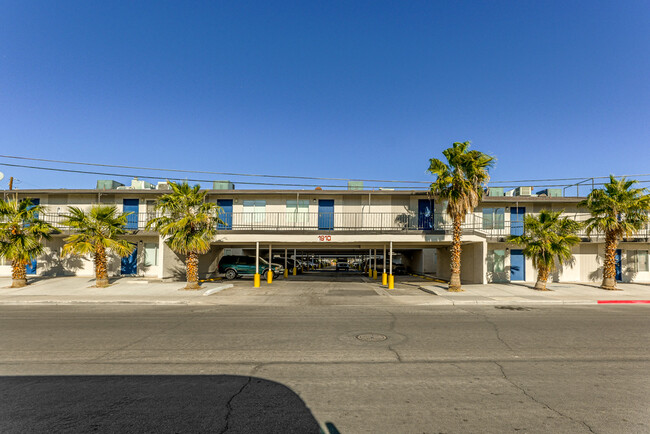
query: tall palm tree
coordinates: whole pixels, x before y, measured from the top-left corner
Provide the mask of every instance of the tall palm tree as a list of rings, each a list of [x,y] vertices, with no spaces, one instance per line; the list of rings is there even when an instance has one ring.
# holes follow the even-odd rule
[[[616,290],[616,250],[619,242],[623,237],[630,236],[643,228],[644,224],[648,222],[648,212],[650,208],[650,197],[646,188],[633,188],[637,181],[624,178],[618,180],[612,174],[603,189],[593,190],[586,199],[580,202],[578,206],[588,208],[591,216],[586,222],[587,236],[594,231],[605,234],[605,255],[603,279],[601,287],[608,290]]]
[[[0,256],[12,261],[12,287],[23,287],[27,285],[26,265],[41,254],[43,250],[42,241],[50,238],[50,234],[56,229],[37,217],[43,213],[43,208],[39,205],[35,205],[28,199],[20,200],[16,198],[7,201],[0,199]]]
[[[165,195],[158,199],[156,208],[162,215],[149,221],[147,227],[156,229],[166,240],[167,245],[176,252],[186,256],[186,290],[199,289],[198,275],[199,255],[209,251],[211,242],[217,232],[217,224],[226,224],[217,217],[221,209],[216,203],[206,202],[206,191],[200,191],[200,185],[190,186],[187,182],[179,183],[170,182],[172,193]]]
[[[495,158],[476,150],[469,150],[470,142],[454,142],[452,147],[444,150],[443,154],[447,160],[446,164],[438,159],[430,159],[430,166],[428,170],[432,174],[437,175],[437,179],[431,184],[430,190],[433,195],[449,202],[445,211],[453,220],[453,237],[451,249],[451,276],[449,284],[449,291],[462,291],[460,278],[461,238],[461,226],[467,213],[471,213],[481,200],[484,187],[490,179],[488,171],[495,163]]]
[[[526,215],[524,219],[524,234],[519,236],[510,236],[507,241],[524,247],[523,254],[531,259],[538,272],[535,290],[547,290],[546,285],[550,273],[556,270],[557,264],[569,262],[573,256],[571,248],[580,243],[580,239],[576,234],[581,227],[580,223],[566,217],[560,218],[562,211],[554,212],[542,209],[538,216]]]
[[[122,257],[130,256],[135,247],[123,239],[117,238],[126,232],[124,228],[127,223],[127,216],[132,213],[120,213],[115,206],[101,205],[95,205],[87,212],[77,207],[69,207],[69,215],[64,219],[63,224],[73,229],[75,233],[65,238],[62,255],[74,254],[79,255],[93,255],[96,281],[96,287],[108,287],[107,249]]]

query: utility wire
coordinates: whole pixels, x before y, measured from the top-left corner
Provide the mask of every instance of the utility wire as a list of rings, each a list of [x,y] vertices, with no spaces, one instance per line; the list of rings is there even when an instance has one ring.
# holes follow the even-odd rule
[[[213,182],[213,180],[186,178],[179,178],[159,176],[156,177],[138,174],[118,173],[103,172],[56,168],[14,164],[0,162],[0,166],[5,166],[58,172],[73,173],[91,175],[98,175],[116,177],[145,178],[143,179],[164,179],[178,181],[187,181],[207,183]],[[338,188],[345,188],[345,186],[339,185],[309,184],[277,183],[249,182],[238,182],[239,184],[250,185],[293,187],[315,187]],[[546,187],[575,187],[575,184],[571,185],[563,184],[539,184],[535,185],[527,185],[535,188]],[[422,190],[421,186],[392,186],[391,189]],[[384,187],[383,186],[366,186],[366,189],[379,189]],[[605,185],[605,182],[594,182],[593,186],[600,186]],[[650,180],[642,180],[638,183],[650,183]],[[503,188],[514,188],[518,185],[510,185]],[[582,187],[588,187],[592,184],[587,184]]]
[[[18,156],[0,155],[3,158],[64,164],[129,169],[166,172],[185,173],[210,174],[233,176],[290,179],[315,180],[342,181],[356,181],[411,184],[419,184],[430,185],[432,181],[381,180],[377,179],[341,178],[315,177],[284,175],[252,174],[208,171],[158,168],[118,165],[114,165],[99,163],[89,163]],[[514,184],[536,182],[579,181],[584,181],[594,179],[608,179],[610,176],[598,176],[594,177],[557,178],[541,179],[492,181],[488,184],[505,184],[510,183]],[[650,174],[634,174],[630,175],[617,175],[616,178],[627,177],[625,178],[645,177],[650,176]],[[302,184],[279,184],[247,183],[253,185],[277,185],[302,186]],[[145,177],[148,179],[155,179],[155,177]],[[131,176],[129,175],[115,175],[118,176]],[[210,182],[213,180],[206,180],[205,182]],[[244,182],[238,182],[241,184],[247,184]],[[171,179],[180,179],[178,178],[168,178]],[[13,167],[22,167],[17,165]]]

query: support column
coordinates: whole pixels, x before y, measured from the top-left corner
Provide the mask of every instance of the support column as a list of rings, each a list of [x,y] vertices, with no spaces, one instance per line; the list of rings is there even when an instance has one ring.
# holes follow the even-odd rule
[[[272,266],[272,246],[273,245],[269,244],[269,258],[268,262],[267,279],[267,283],[270,284],[273,282],[273,278],[274,272]]]
[[[393,250],[393,243],[391,240],[390,245],[389,266],[388,287],[388,289],[394,289],[394,277],[392,273],[392,266],[393,260],[392,262]]]
[[[256,242],[256,260],[255,265],[256,265],[254,277],[254,285],[255,289],[260,287],[261,279],[259,272],[259,242]]]
[[[386,246],[384,243],[383,250],[383,266],[382,281],[382,285],[385,286],[387,285],[388,280],[388,276],[386,270]]]
[[[296,249],[294,249],[294,253],[293,257],[294,263],[293,272],[293,276],[296,276],[297,274],[297,254]]]
[[[289,249],[285,248],[284,255],[284,260],[285,258],[284,265],[284,277],[285,279],[288,278],[288,260],[287,258],[288,250]]]
[[[368,264],[368,277],[371,278],[372,278],[372,249],[369,249]]]
[[[378,277],[377,270],[377,249],[373,249],[374,258],[373,267],[373,278],[375,281]]]

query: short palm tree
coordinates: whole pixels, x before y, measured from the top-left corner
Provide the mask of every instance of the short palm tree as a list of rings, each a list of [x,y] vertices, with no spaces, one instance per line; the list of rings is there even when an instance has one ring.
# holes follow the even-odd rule
[[[605,235],[605,254],[603,280],[601,287],[608,290],[616,290],[616,251],[619,241],[624,237],[632,235],[641,229],[648,221],[648,212],[650,208],[650,196],[645,188],[633,188],[637,181],[624,178],[618,180],[610,174],[610,181],[605,184],[603,189],[593,190],[586,199],[579,203],[579,207],[585,207],[589,209],[591,216],[586,222],[587,236],[595,231]]]
[[[449,285],[449,291],[462,291],[460,278],[461,258],[461,226],[467,214],[472,212],[481,200],[484,187],[490,179],[488,171],[495,163],[495,158],[476,150],[469,150],[470,142],[454,142],[452,147],[444,150],[443,154],[447,160],[447,164],[437,159],[430,159],[430,166],[428,170],[432,174],[437,175],[437,179],[431,184],[430,190],[433,195],[448,202],[446,212],[453,220],[453,236],[451,250],[451,275]]]
[[[126,257],[133,252],[134,246],[123,239],[117,238],[126,232],[124,228],[127,223],[127,216],[132,213],[120,213],[115,206],[95,205],[87,212],[77,207],[69,207],[69,214],[62,223],[70,228],[75,232],[66,238],[61,255],[75,254],[80,255],[93,255],[96,281],[96,287],[108,287],[107,250],[111,251],[121,257]]]
[[[42,241],[50,238],[50,234],[55,230],[51,225],[39,219],[38,214],[42,215],[44,209],[39,205],[34,205],[28,198],[20,201],[16,199],[0,200],[0,256],[4,257],[12,262],[12,287],[23,287],[27,285],[26,265],[41,254],[43,250]]]
[[[217,217],[221,209],[216,203],[206,202],[206,191],[201,191],[198,184],[191,187],[187,182],[179,183],[170,182],[172,193],[165,195],[158,199],[156,208],[162,215],[149,221],[147,227],[156,229],[166,240],[167,245],[176,252],[186,256],[186,290],[199,289],[198,275],[199,255],[209,252],[212,241],[217,232],[217,224],[226,224]]]
[[[508,237],[508,241],[513,244],[524,246],[523,254],[532,259],[533,264],[537,270],[537,281],[534,289],[541,290],[547,290],[546,286],[549,275],[556,270],[557,264],[569,262],[573,256],[572,247],[580,243],[580,239],[576,234],[581,227],[580,223],[566,217],[561,218],[562,211],[555,212],[543,210],[536,216],[526,215],[524,219],[524,235]]]

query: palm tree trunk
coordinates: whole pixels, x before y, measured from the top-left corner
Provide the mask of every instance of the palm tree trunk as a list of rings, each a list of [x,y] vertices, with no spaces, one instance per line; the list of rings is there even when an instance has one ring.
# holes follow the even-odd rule
[[[27,285],[26,272],[26,264],[19,261],[14,260],[12,263],[12,281],[11,288],[25,287]]]
[[[105,247],[100,245],[96,247],[95,256],[94,263],[95,261],[96,287],[107,287],[109,284],[107,268],[107,261]]]
[[[538,273],[537,280],[535,285],[535,289],[538,290],[542,291],[546,291],[548,290],[546,286],[549,275],[549,270],[544,266],[540,265],[538,268]]]
[[[605,252],[604,269],[603,280],[601,286],[603,289],[612,290],[617,290],[616,285],[616,257],[617,239],[615,235],[610,232],[606,233],[605,246]]]
[[[186,277],[187,283],[185,289],[188,290],[192,290],[201,289],[198,281],[198,270],[199,260],[197,252],[190,252],[187,257],[186,262]]]
[[[451,266],[451,275],[448,290],[454,292],[462,292],[460,276],[461,260],[461,233],[462,215],[455,215],[453,218],[453,236],[451,250],[451,258],[450,262]]]

